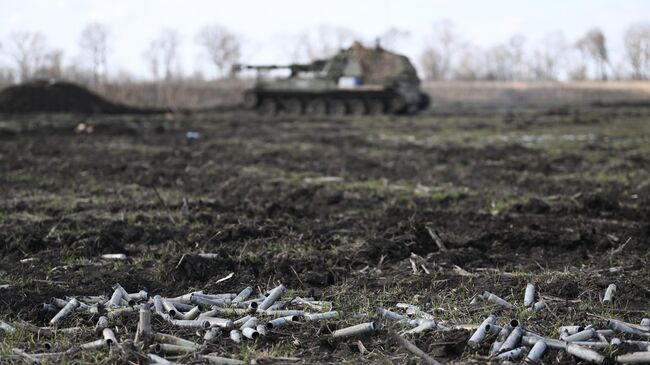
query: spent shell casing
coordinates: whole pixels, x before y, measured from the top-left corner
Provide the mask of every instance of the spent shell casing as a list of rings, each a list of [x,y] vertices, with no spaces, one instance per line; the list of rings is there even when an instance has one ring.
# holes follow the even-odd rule
[[[490,315],[483,321],[472,335],[468,341],[468,345],[473,348],[477,347],[486,335],[486,327],[495,323],[497,318],[493,315]]]
[[[63,319],[70,315],[75,309],[79,307],[79,302],[74,298],[73,298],[49,321],[50,325],[55,325]]]
[[[529,307],[534,304],[535,290],[535,285],[531,283],[528,283],[526,287],[524,298],[524,306]]]
[[[287,289],[283,286],[285,285],[280,284],[269,292],[268,296],[258,305],[258,309],[265,310],[267,309],[277,301],[286,290]]]
[[[373,332],[376,330],[376,326],[374,322],[367,322],[369,323],[364,323],[337,330],[333,332],[332,337],[337,338],[350,337]]]

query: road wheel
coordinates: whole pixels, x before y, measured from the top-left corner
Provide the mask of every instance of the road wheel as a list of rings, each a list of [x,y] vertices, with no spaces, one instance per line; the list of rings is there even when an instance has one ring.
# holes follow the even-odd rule
[[[303,105],[301,101],[299,99],[295,98],[291,98],[286,100],[283,104],[285,110],[287,114],[296,116],[297,115],[301,115],[303,112]]]
[[[338,116],[343,116],[347,114],[347,107],[343,100],[335,99],[329,101],[329,112],[331,115]]]
[[[277,102],[273,99],[263,99],[258,109],[261,115],[270,116],[274,116],[277,112],[278,106]]]
[[[252,91],[248,91],[244,93],[242,103],[244,108],[249,109],[253,109],[258,105],[259,99],[259,98],[256,92]]]
[[[400,96],[395,96],[390,100],[389,105],[389,111],[392,113],[399,113],[405,110],[406,104],[405,100]]]
[[[326,114],[327,110],[327,105],[325,101],[325,100],[318,98],[319,99],[310,100],[306,106],[306,110],[305,111],[307,115],[314,116],[322,116]]]
[[[353,99],[348,102],[348,107],[352,115],[358,116],[366,114],[367,110],[366,105],[364,101],[360,99]]]
[[[383,114],[385,110],[385,106],[382,100],[378,99],[372,99],[368,101],[368,113],[372,115],[381,115]]]

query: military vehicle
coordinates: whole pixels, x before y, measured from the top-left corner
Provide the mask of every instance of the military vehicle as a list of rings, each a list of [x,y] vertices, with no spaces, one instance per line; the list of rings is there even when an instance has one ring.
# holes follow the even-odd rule
[[[415,69],[407,57],[390,52],[380,47],[367,48],[356,41],[351,47],[328,59],[317,60],[308,64],[294,64],[283,66],[270,65],[256,66],[239,66],[239,69],[252,69],[257,71],[256,85],[243,93],[243,107],[256,110],[266,115],[271,115],[281,112],[292,115],[347,115],[414,113],[426,109],[429,103],[428,95],[421,92],[419,86],[420,82]],[[277,69],[290,70],[289,77],[275,78],[270,75]]]

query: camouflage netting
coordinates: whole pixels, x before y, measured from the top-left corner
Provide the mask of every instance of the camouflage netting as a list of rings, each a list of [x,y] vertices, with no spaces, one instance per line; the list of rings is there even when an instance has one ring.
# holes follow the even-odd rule
[[[350,47],[335,57],[347,60],[349,58],[356,60],[361,64],[365,81],[370,83],[377,82],[383,83],[387,80],[392,80],[399,79],[412,82],[420,82],[415,69],[407,57],[390,52],[380,47],[372,48],[367,48],[358,42],[356,42]]]

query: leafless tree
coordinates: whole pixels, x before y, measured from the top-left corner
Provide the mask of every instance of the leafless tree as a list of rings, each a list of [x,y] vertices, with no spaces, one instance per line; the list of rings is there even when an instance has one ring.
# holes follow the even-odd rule
[[[484,77],[488,80],[506,81],[512,79],[512,59],[509,50],[506,45],[500,44],[489,48],[485,54],[486,73]]]
[[[340,50],[349,46],[355,41],[359,41],[359,36],[353,31],[344,27],[332,27],[324,25],[320,25],[316,30],[314,42],[310,44],[308,56],[313,60],[331,56],[339,52]]]
[[[562,32],[557,31],[546,34],[538,43],[533,51],[533,56],[531,60],[531,78],[544,81],[554,80],[558,80],[560,76],[560,71],[566,60],[567,42]]]
[[[382,34],[379,38],[379,42],[382,48],[394,51],[398,49],[400,44],[411,36],[410,32],[405,30],[400,29],[395,27],[391,27]]]
[[[456,80],[467,81],[472,81],[485,78],[486,71],[484,68],[484,61],[483,63],[484,56],[478,47],[468,45],[459,50],[458,59],[454,67],[451,71],[450,77]]]
[[[511,74],[511,78],[515,80],[523,80],[527,78],[529,74],[528,65],[526,58],[526,52],[525,48],[526,44],[526,38],[522,35],[517,34],[510,37],[506,45],[508,48],[512,66]]]
[[[437,49],[433,48],[425,48],[422,53],[420,57],[420,63],[424,73],[424,78],[431,80],[442,80],[445,76],[444,61],[444,57]]]
[[[427,39],[423,53],[421,57],[422,66],[426,75],[436,79],[445,79],[450,77],[452,73],[453,62],[454,58],[463,46],[462,40],[453,23],[447,19],[434,24],[433,34]],[[431,66],[435,69],[426,70]]]
[[[586,33],[585,35],[576,42],[576,47],[582,52],[584,60],[590,58],[593,62],[600,75],[601,80],[607,80],[607,67],[609,63],[609,57],[606,45],[606,38],[603,32],[598,28],[594,28]]]
[[[150,43],[149,47],[145,52],[143,56],[149,64],[150,70],[154,79],[169,81],[180,73],[179,53],[178,50],[181,40],[180,34],[176,30],[167,28],[162,30],[159,36]]]
[[[33,77],[36,70],[42,67],[47,51],[46,37],[42,34],[37,32],[14,32],[9,35],[11,46],[8,53],[15,64],[21,82],[26,81]]]
[[[79,39],[79,45],[83,54],[90,62],[92,66],[93,80],[96,85],[107,82],[106,81],[108,70],[108,44],[110,33],[108,27],[100,23],[91,23],[86,26],[82,32]]]
[[[626,58],[632,70],[632,78],[638,80],[647,79],[650,75],[650,23],[641,23],[632,25],[628,28],[624,36],[624,41],[626,56]]]
[[[0,88],[4,88],[4,87],[13,83],[14,81],[14,74],[13,70],[7,67],[0,67]]]
[[[91,85],[93,82],[93,76],[90,70],[85,67],[80,67],[78,62],[73,62],[73,63],[65,65],[62,72],[66,80],[77,83],[87,85]]]
[[[63,77],[63,50],[49,50],[43,58],[43,62],[40,67],[34,70],[34,76],[40,78],[53,79],[59,79]]]
[[[304,32],[299,34],[293,35],[286,35],[280,36],[281,40],[279,46],[286,58],[286,62],[293,63],[298,63],[305,62],[310,60],[307,54],[307,49],[309,46],[309,36],[307,32]]]
[[[216,69],[218,76],[222,78],[228,76],[232,76],[232,66],[238,62],[241,56],[241,39],[236,35],[223,26],[217,25],[209,25],[203,27],[196,36],[196,42],[203,47],[210,61]]]
[[[485,55],[486,68],[484,77],[489,80],[494,80],[505,81],[525,78],[525,70],[524,53],[525,37],[517,35],[512,37],[507,43],[497,45],[490,48]]]
[[[353,31],[344,27],[335,27],[324,25],[319,26],[293,37],[288,43],[287,52],[290,54],[291,62],[304,62],[317,60],[333,56],[341,50],[350,46],[354,41],[358,41],[361,37]]]

